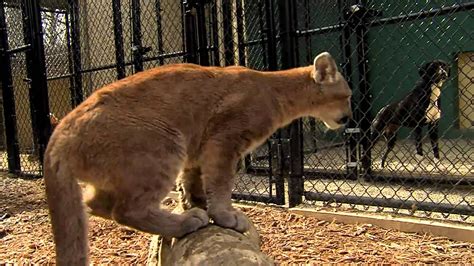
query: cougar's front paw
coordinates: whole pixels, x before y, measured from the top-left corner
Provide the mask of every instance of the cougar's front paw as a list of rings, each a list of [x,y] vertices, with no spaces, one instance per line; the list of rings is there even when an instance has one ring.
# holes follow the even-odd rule
[[[183,236],[187,234],[195,231],[199,229],[200,228],[205,227],[209,222],[209,217],[206,211],[199,208],[193,208],[183,213],[183,215],[186,217],[182,224],[182,233],[179,237]]]
[[[246,232],[249,228],[249,221],[247,217],[241,211],[231,208],[233,209],[227,210],[213,211],[209,213],[210,217],[214,220],[214,223],[222,227],[230,228],[242,233]]]

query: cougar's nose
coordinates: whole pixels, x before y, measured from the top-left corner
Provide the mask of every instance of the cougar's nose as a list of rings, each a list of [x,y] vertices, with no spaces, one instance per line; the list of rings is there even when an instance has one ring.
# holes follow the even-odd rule
[[[349,116],[345,116],[343,117],[338,121],[336,122],[339,124],[345,124],[349,122],[350,118]]]

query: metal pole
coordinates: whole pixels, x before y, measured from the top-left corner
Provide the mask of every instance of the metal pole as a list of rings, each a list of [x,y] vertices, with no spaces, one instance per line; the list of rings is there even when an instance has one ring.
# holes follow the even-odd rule
[[[140,0],[131,0],[132,18],[132,39],[133,47],[132,45],[133,58],[134,68],[135,72],[143,71],[143,49],[142,45],[141,22],[141,11]]]
[[[123,38],[122,16],[121,7],[121,0],[113,0],[112,3],[113,16],[114,32],[115,54],[117,63],[116,67],[117,75],[117,79],[121,79],[126,76],[125,67],[124,45]]]
[[[273,4],[273,0],[265,0],[265,12],[266,24],[267,28],[265,29],[267,40],[268,46],[267,44],[268,62],[268,70],[277,70],[278,67],[276,43],[276,36],[275,23],[273,11],[274,11]]]
[[[301,203],[304,190],[303,169],[304,169],[303,154],[302,120],[300,119],[293,122],[286,130],[282,132],[282,145],[285,145],[285,134],[289,139],[289,161],[288,196],[289,206],[293,207]],[[288,69],[298,66],[296,37],[297,15],[293,0],[282,0],[277,3],[279,3],[279,16],[282,51],[282,69]],[[283,163],[282,167],[284,170],[288,167]],[[282,157],[286,157],[288,155],[284,153]],[[288,160],[283,160],[284,162]]]
[[[84,96],[83,95],[82,84],[83,86],[82,77],[81,49],[80,37],[79,8],[76,0],[68,0],[70,11],[71,35],[72,52],[73,72],[73,77],[74,82],[73,87],[73,106],[76,106],[83,101]]]
[[[370,15],[371,11],[362,6],[359,12],[361,14],[355,14],[356,22],[355,30],[356,34],[357,56],[358,60],[359,80],[360,102],[358,108],[360,112],[361,116],[359,121],[361,153],[362,154],[361,165],[364,176],[371,173],[371,158],[370,149],[371,147],[370,130],[372,118],[371,112],[372,102],[372,96],[370,92],[368,57],[368,48],[367,31],[368,33],[366,22]]]
[[[197,52],[196,28],[195,18],[196,10],[193,4],[190,0],[183,0],[184,26],[185,51],[186,51],[185,61],[189,63],[198,63]]]
[[[72,54],[71,33],[70,20],[70,16],[71,16],[69,12],[66,12],[65,16],[66,28],[66,41],[68,53],[68,62],[69,80],[70,88],[69,86],[70,94],[71,107],[73,107],[77,104],[74,103],[76,102],[74,97],[75,93],[74,76],[73,74],[74,72]]]
[[[225,50],[224,55],[225,61],[225,65],[233,65],[235,64],[234,55],[234,42],[233,38],[232,15],[232,4],[230,0],[222,0],[223,20],[224,44]]]
[[[246,65],[245,47],[244,44],[244,27],[243,23],[244,19],[243,14],[243,6],[241,0],[237,0],[236,5],[237,28],[238,47],[239,57],[239,65],[244,66]]]
[[[157,27],[158,48],[158,52],[159,56],[164,54],[163,43],[163,39],[162,22],[162,18],[161,11],[162,13],[161,4],[161,0],[155,0],[155,12]],[[158,61],[160,65],[164,65],[164,61],[163,57],[159,57]]]
[[[198,40],[199,65],[203,65],[208,66],[209,64],[209,53],[207,45],[207,38],[205,18],[205,1],[201,0],[196,2],[196,12]]]
[[[26,52],[28,77],[31,79],[30,94],[30,101],[32,101],[32,117],[33,133],[37,144],[40,161],[42,164],[45,149],[51,134],[51,126],[49,116],[50,111],[49,106],[49,102],[47,82],[45,57],[44,50],[43,35],[41,15],[40,5],[39,1],[33,0],[25,0],[25,14],[24,21],[28,29],[24,39],[33,46],[31,50]]]
[[[213,42],[212,46],[213,52],[213,57],[212,64],[218,66],[220,65],[220,61],[219,40],[219,31],[218,16],[217,5],[217,1],[213,1],[212,4],[210,14],[211,18],[210,19],[210,24],[212,31],[212,38]]]
[[[10,55],[6,52],[9,51],[6,19],[4,7],[4,2],[0,0],[0,67],[2,88],[1,86],[3,100],[4,122],[7,153],[8,169],[10,173],[19,173],[21,169],[17,134],[16,115],[13,83],[13,79],[11,69],[11,64]]]
[[[346,153],[346,160],[347,174],[349,179],[357,179],[358,171],[357,162],[358,158],[357,139],[360,134],[354,129],[358,128],[358,124],[356,123],[359,119],[358,107],[354,112],[354,118],[349,123],[347,128],[355,130],[346,130],[345,135],[347,139],[347,145],[345,145]],[[341,45],[343,52],[343,65],[342,67],[345,78],[346,77],[349,87],[353,89],[353,85],[352,78],[353,72],[351,59],[352,53],[352,47],[351,42],[352,34],[353,30],[352,23],[345,21],[342,31],[341,40]],[[346,8],[339,2],[340,12],[343,14],[340,20],[340,24],[342,24],[342,20],[350,19],[350,13],[344,14]],[[351,101],[352,107],[357,106],[356,99],[352,97]],[[349,1],[343,1],[346,3]]]

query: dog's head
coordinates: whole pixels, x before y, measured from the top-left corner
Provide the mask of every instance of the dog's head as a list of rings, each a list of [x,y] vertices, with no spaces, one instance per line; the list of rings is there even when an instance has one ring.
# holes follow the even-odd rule
[[[320,92],[318,95],[319,100],[317,104],[317,111],[312,115],[323,121],[326,126],[331,129],[336,129],[346,125],[348,121],[352,118],[351,101],[352,92],[347,82],[340,72],[338,71],[336,63],[332,56],[328,52],[324,52],[316,56],[314,60],[312,75],[316,89]]]
[[[433,83],[437,83],[443,81],[444,81],[449,78],[450,74],[450,67],[448,63],[444,61],[440,60],[435,60],[426,63],[421,66],[419,70],[419,74],[423,79]]]

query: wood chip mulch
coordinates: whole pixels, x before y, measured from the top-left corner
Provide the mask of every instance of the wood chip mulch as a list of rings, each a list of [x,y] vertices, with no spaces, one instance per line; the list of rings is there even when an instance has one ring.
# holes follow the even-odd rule
[[[451,263],[474,264],[474,244],[452,241],[446,238],[422,234],[405,233],[393,230],[382,229],[369,224],[351,225],[321,221],[311,217],[307,217],[290,213],[283,209],[270,207],[250,207],[244,209],[256,226],[262,236],[262,251],[272,257],[278,264],[299,263],[320,263],[324,262],[337,263]],[[54,250],[47,208],[44,196],[44,186],[42,180],[26,180],[4,176],[0,177],[0,264],[7,263],[21,264],[26,263],[43,264],[54,263]],[[91,262],[95,264],[142,264],[146,263],[150,235],[132,230],[100,218],[90,217],[89,234],[91,253]],[[169,200],[167,204],[174,204]]]

